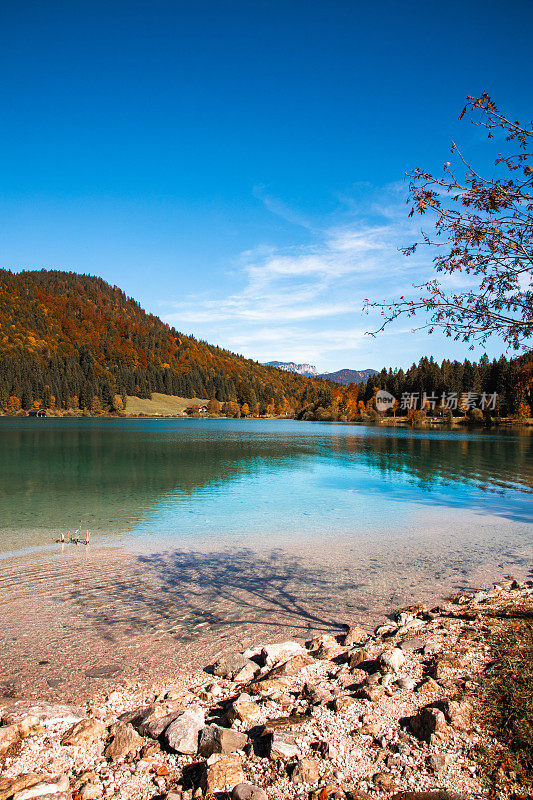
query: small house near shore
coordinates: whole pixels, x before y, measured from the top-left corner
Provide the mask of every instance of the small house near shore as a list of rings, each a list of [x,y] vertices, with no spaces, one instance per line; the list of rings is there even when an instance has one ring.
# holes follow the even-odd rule
[[[31,417],[36,417],[41,418],[46,417],[46,409],[42,408],[33,408],[28,411],[28,416]]]
[[[202,413],[206,413],[208,409],[206,405],[191,405],[186,407],[183,413],[187,415],[197,414]]]

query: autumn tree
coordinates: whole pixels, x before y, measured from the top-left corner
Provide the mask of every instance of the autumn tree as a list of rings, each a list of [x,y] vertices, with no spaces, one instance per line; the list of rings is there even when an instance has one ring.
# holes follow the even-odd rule
[[[218,400],[213,398],[207,403],[207,408],[209,413],[214,414],[220,414],[222,406],[222,405]]]
[[[531,409],[528,404],[524,402],[520,402],[517,415],[519,419],[523,420],[527,420],[531,415]]]
[[[7,413],[11,415],[17,414],[20,410],[21,406],[21,402],[19,398],[15,396],[11,396],[8,400],[7,407]]]
[[[113,402],[112,409],[114,412],[119,413],[123,411],[124,409],[124,404],[121,396],[117,395],[114,398]]]
[[[351,415],[357,413],[357,403],[359,395],[359,385],[352,382],[348,386],[345,391],[345,404],[347,413]]]
[[[533,166],[531,154],[533,122],[523,124],[503,114],[485,92],[479,98],[469,97],[460,117],[469,116],[472,123],[485,129],[489,139],[504,141],[496,158],[494,170],[483,175],[461,151],[456,143],[452,143],[452,161],[447,161],[440,177],[418,168],[408,173],[410,213],[431,217],[432,230],[423,230],[421,240],[403,250],[406,255],[414,253],[420,245],[426,245],[434,253],[433,266],[438,276],[416,287],[420,296],[413,298],[403,297],[390,303],[365,301],[367,310],[377,307],[385,318],[377,333],[399,317],[425,314],[425,321],[420,327],[433,331],[440,328],[448,336],[467,343],[483,342],[496,333],[514,350],[525,347],[533,332]]]
[[[222,409],[223,414],[227,416],[236,418],[240,417],[240,409],[238,403],[234,401],[228,401],[223,404]]]
[[[464,417],[466,417],[470,407],[468,399],[468,395],[466,393],[462,393],[458,403],[458,409],[463,413]]]
[[[96,394],[92,399],[90,409],[92,414],[101,414],[102,412],[102,408],[101,403],[99,398]]]

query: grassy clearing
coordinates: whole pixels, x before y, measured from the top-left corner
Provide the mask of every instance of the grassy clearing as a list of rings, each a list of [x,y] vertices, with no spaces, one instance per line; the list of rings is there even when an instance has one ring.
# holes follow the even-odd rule
[[[493,670],[484,681],[483,692],[483,712],[487,726],[501,745],[500,752],[493,751],[488,755],[491,769],[508,774],[514,772],[522,780],[533,784],[533,623],[531,619],[511,620],[493,639],[493,647],[496,664]]]
[[[208,400],[195,398],[183,398],[178,396],[166,395],[154,392],[150,399],[140,398],[133,396],[128,396],[125,411],[126,415],[132,414],[134,415],[141,414],[161,416],[182,416],[185,408],[190,405],[198,405],[207,404]]]

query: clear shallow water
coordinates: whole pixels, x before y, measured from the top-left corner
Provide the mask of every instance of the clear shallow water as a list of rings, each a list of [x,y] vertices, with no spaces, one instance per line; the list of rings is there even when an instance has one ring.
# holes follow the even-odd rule
[[[482,584],[509,572],[527,576],[531,562],[533,533],[533,439],[528,431],[478,432],[414,431],[287,421],[182,421],[4,420],[0,422],[0,601],[5,619],[0,668],[13,669],[23,649],[27,665],[60,649],[69,676],[92,654],[100,660],[119,654],[124,664],[154,649],[168,661],[177,639],[191,643],[222,641],[226,636],[248,641],[258,630],[281,629],[302,635],[356,618],[371,620],[406,601],[441,596],[460,586]],[[91,547],[56,545],[54,539],[79,525],[92,532]]]
[[[244,535],[247,539],[269,535],[327,534],[345,532],[357,538],[376,527],[392,526],[415,517],[422,508],[440,508],[443,514],[466,511],[524,523],[532,523],[533,439],[527,432],[479,433],[398,430],[287,421],[31,421],[0,422],[0,550],[6,553],[50,545],[60,531],[90,528],[94,541],[127,542],[131,546],[147,536],[153,546],[158,538],[168,539],[177,547],[205,537],[217,543]]]

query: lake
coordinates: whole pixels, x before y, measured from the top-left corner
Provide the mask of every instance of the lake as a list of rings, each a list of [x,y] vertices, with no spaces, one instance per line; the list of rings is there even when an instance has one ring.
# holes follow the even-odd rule
[[[460,587],[482,585],[510,573],[522,578],[530,574],[532,547],[533,438],[528,430],[480,431],[411,430],[272,420],[5,420],[0,421],[0,598],[4,619],[0,663],[5,685],[46,687],[52,696],[58,680],[82,688],[86,683],[83,668],[88,658],[99,664],[119,658],[122,668],[145,673],[211,656],[225,646],[246,644],[266,634],[306,636],[317,630],[336,630],[347,621],[374,623],[392,608],[416,600],[437,600]],[[91,545],[59,545],[54,540],[80,527],[91,532]],[[38,661],[54,662],[54,677]]]

